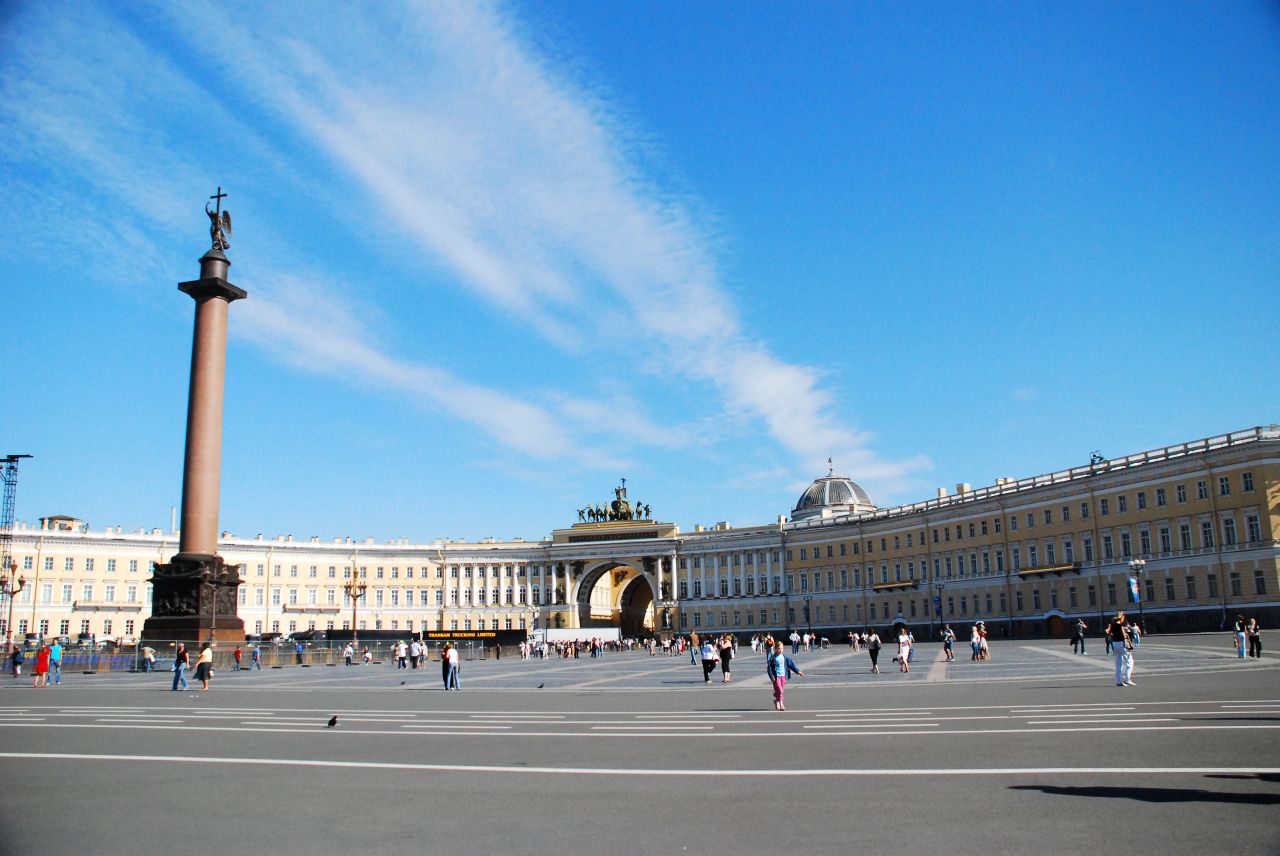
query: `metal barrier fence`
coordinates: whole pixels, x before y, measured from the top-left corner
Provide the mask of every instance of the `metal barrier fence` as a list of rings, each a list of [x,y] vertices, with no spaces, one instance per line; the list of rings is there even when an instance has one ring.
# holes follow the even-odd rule
[[[95,649],[64,646],[61,664],[62,673],[85,673],[172,671],[177,642],[150,641],[136,647]],[[301,666],[312,667],[345,664],[345,647],[304,646],[300,653],[292,643],[254,645],[249,643],[240,644],[240,669],[269,669]],[[358,646],[352,659],[353,664],[396,665],[396,646],[385,643]],[[498,647],[474,641],[463,641],[457,645],[462,661],[485,660],[507,654],[515,655],[514,651],[503,652]],[[214,647],[214,671],[236,669],[235,644],[222,643]],[[444,643],[423,643],[420,665],[440,661]],[[34,668],[36,649],[25,649],[24,674],[31,674]],[[199,646],[187,645],[192,671],[200,654]],[[153,652],[153,661],[147,658],[148,651]]]

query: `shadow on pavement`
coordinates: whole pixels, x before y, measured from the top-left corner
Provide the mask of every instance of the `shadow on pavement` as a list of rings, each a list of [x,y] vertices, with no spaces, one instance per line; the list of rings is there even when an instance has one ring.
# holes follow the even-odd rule
[[[1202,789],[1185,789],[1120,786],[1086,786],[1076,787],[1027,785],[1023,786],[1010,786],[1009,790],[1035,790],[1050,795],[1127,799],[1153,803],[1172,803],[1183,802],[1220,803],[1254,805],[1280,805],[1280,794],[1215,792]]]

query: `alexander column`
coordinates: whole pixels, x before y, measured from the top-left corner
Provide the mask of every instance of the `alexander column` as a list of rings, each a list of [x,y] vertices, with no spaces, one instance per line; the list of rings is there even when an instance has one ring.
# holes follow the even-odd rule
[[[244,639],[244,624],[236,613],[236,589],[241,583],[238,565],[227,565],[217,553],[218,521],[227,326],[230,303],[248,294],[225,279],[230,262],[223,251],[229,248],[230,214],[220,209],[225,195],[218,187],[215,210],[205,209],[211,221],[212,246],[200,260],[200,279],[181,283],[177,287],[196,301],[184,462],[179,551],[168,563],[155,566],[151,617],[146,620],[142,633],[143,639],[199,642],[212,639],[238,643]]]

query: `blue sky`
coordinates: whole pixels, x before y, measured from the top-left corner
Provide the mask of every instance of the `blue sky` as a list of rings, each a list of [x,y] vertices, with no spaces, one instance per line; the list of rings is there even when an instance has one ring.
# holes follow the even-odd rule
[[[69,513],[100,526],[166,527],[179,495],[193,303],[176,289],[209,244],[203,202],[221,185],[234,220],[231,279],[251,295],[231,309],[221,526],[239,535],[536,539],[576,519],[575,508],[609,498],[620,476],[657,517],[680,525],[765,523],[786,512],[829,457],[883,506],[929,498],[937,486],[1037,473],[1279,420],[1275,348],[1280,242],[1280,12],[1267,3],[395,3],[12,3],[0,9],[0,276],[4,297],[2,452],[36,455],[22,467],[18,519]]]

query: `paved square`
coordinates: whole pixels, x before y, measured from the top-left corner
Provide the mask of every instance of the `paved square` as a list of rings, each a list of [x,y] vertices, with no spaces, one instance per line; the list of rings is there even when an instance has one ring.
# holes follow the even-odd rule
[[[1063,640],[995,644],[991,662],[942,661],[938,645],[923,644],[909,674],[899,674],[886,648],[879,675],[871,674],[867,654],[840,647],[796,656],[806,676],[789,682],[786,713],[773,711],[761,656],[744,649],[734,663],[733,682],[706,684],[688,658],[629,653],[573,660],[479,660],[463,663],[461,693],[442,692],[439,666],[399,671],[389,664],[218,672],[209,693],[169,691],[170,674],[67,674],[61,687],[34,690],[25,677],[0,686],[0,752],[13,794],[0,811],[3,853],[426,853],[775,852],[1075,853],[1114,847],[1164,853],[1280,853],[1280,658],[1238,661],[1221,634],[1150,638],[1139,648],[1135,687],[1116,688],[1100,641],[1087,657],[1074,655]]]

